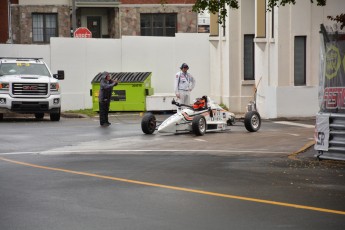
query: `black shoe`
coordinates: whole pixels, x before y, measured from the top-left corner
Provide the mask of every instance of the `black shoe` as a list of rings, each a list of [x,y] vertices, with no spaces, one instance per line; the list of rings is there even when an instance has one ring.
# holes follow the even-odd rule
[[[111,124],[105,123],[100,125],[103,127],[107,127]]]
[[[112,124],[109,122],[104,123],[108,125],[108,126]]]

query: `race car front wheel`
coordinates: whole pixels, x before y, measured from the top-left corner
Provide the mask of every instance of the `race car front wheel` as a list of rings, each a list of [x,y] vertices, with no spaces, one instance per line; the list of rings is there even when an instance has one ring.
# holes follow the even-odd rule
[[[146,114],[145,114],[142,120],[141,125],[142,131],[146,134],[153,134],[156,128],[156,119],[154,115],[150,113]]]
[[[201,136],[205,134],[207,125],[206,126],[206,121],[205,117],[201,115],[198,115],[194,117],[192,123],[192,129],[194,134],[198,136]]]
[[[250,132],[255,132],[259,130],[261,126],[261,118],[258,112],[256,111],[250,111],[245,114],[244,122],[245,126],[245,128]]]

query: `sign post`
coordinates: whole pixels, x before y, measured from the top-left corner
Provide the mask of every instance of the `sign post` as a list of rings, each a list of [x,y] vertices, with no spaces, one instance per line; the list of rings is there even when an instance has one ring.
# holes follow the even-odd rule
[[[74,33],[74,38],[92,38],[92,34],[90,30],[88,28],[84,27],[80,27],[76,29]]]

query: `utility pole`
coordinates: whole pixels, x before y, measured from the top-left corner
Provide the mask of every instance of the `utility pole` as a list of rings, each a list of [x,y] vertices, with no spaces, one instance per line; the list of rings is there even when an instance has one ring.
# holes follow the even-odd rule
[[[11,0],[8,0],[8,39],[6,43],[8,44],[12,44],[13,42],[12,37],[12,33],[11,18]]]
[[[74,32],[76,29],[76,0],[72,0],[72,29],[71,33],[74,34]]]

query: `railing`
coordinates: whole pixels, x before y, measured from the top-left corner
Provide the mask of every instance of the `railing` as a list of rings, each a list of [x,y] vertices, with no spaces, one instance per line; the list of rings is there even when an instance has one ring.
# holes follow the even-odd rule
[[[318,154],[316,156],[320,159],[344,160],[345,160],[345,114],[333,113],[328,113],[330,114],[325,114],[329,116],[329,131],[328,146],[328,150],[318,150]]]

